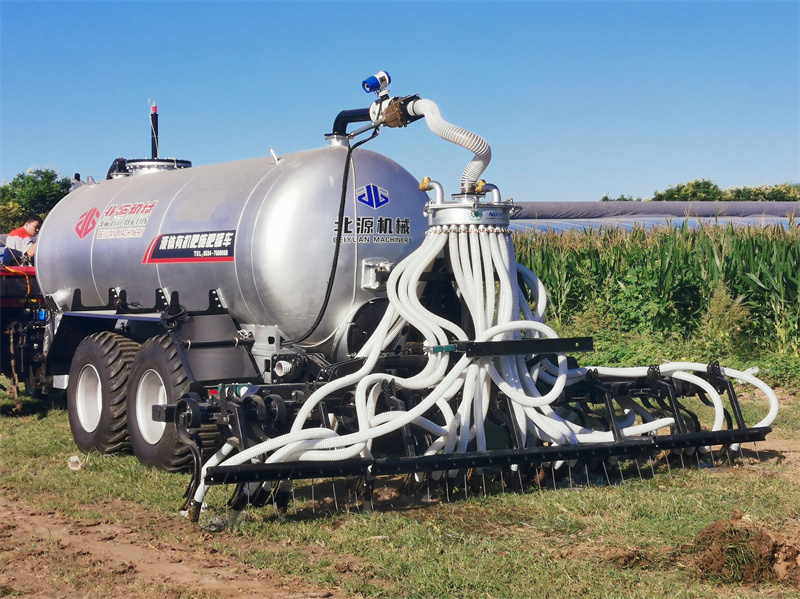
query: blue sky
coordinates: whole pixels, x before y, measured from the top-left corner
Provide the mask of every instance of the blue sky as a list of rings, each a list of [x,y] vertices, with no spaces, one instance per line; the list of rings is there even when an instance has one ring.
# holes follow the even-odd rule
[[[20,172],[36,166],[103,178],[114,157],[149,157],[148,99],[156,100],[160,112],[161,155],[191,160],[199,165],[320,147],[339,110],[366,107],[372,98],[360,89],[362,79],[382,69],[392,74],[392,95],[418,94],[437,102],[446,120],[484,136],[492,146],[493,159],[484,177],[517,201],[597,200],[605,194],[650,197],[654,191],[697,178],[714,179],[721,187],[800,182],[800,1],[672,2],[379,1],[91,2],[0,0],[0,179],[8,181]],[[434,136],[421,121],[401,130],[385,130],[366,147],[395,159],[417,177],[429,176],[453,193],[471,154]]]

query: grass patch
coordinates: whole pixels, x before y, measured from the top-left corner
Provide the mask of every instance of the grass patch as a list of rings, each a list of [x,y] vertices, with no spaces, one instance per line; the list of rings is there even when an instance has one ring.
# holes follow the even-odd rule
[[[800,482],[782,464],[740,465],[730,468],[685,470],[660,464],[654,477],[643,464],[644,481],[628,461],[624,485],[552,490],[529,486],[524,493],[504,493],[496,487],[490,495],[421,507],[415,506],[368,514],[344,510],[311,516],[300,502],[281,519],[269,508],[251,511],[233,528],[207,539],[208,545],[252,568],[278,572],[355,597],[677,597],[800,597],[798,589],[767,574],[750,552],[752,536],[739,532],[720,545],[723,558],[730,561],[729,569],[710,572],[702,566],[704,532],[737,510],[778,531],[800,517]],[[131,456],[80,455],[82,470],[69,470],[67,461],[78,452],[72,442],[63,398],[24,399],[22,413],[13,412],[11,400],[0,393],[0,492],[34,507],[59,512],[77,519],[98,519],[151,530],[176,516],[189,477],[147,469]],[[593,335],[596,351],[579,357],[582,364],[639,365],[675,360],[705,361],[702,343],[693,343],[676,334],[625,332],[600,312],[588,310],[567,324],[559,323],[562,335]],[[800,361],[791,355],[766,351],[752,355],[722,355],[721,364],[742,370],[755,365],[768,384],[796,389],[800,383]],[[779,392],[782,404],[772,438],[800,439],[800,402],[794,390]],[[745,419],[750,425],[764,417],[768,404],[761,394],[736,385]],[[223,516],[230,489],[215,487],[208,496],[212,514]],[[686,403],[707,425],[714,411],[697,401]],[[724,331],[716,327],[705,336],[724,336]],[[76,575],[66,566],[62,576],[72,579]],[[186,535],[197,532],[186,522]],[[162,534],[181,536],[172,528]]]
[[[351,596],[390,597],[664,597],[757,596],[768,591],[791,597],[792,592],[775,580],[750,581],[751,590],[734,587],[738,580],[704,576],[697,566],[679,558],[704,529],[736,509],[776,528],[800,515],[800,485],[786,482],[778,467],[767,465],[719,469],[661,469],[653,478],[630,480],[623,485],[560,490],[528,488],[526,493],[496,493],[463,501],[368,514],[340,511],[312,518],[296,509],[280,520],[270,509],[254,510],[234,529],[209,538],[208,544],[252,567],[281,572],[318,585],[336,588]],[[147,527],[174,516],[189,478],[146,469],[130,456],[89,456],[82,471],[69,470],[66,460],[75,453],[64,409],[51,404],[39,412],[0,418],[0,491],[32,505],[83,519],[99,518]],[[126,505],[152,513],[153,522],[133,522]],[[213,510],[224,513],[225,487],[212,492]]]

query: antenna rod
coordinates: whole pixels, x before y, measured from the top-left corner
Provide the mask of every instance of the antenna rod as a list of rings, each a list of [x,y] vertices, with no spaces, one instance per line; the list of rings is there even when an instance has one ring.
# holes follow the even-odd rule
[[[154,101],[151,101],[150,123],[151,133],[151,155],[152,159],[157,159],[159,154],[158,147],[158,117],[157,106]]]

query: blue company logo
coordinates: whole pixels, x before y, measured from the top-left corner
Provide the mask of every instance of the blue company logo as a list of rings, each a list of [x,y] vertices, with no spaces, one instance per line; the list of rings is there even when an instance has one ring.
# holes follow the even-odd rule
[[[356,190],[357,197],[357,201],[362,203],[374,209],[379,208],[390,202],[388,191],[373,184],[361,187]]]
[[[475,211],[471,211],[469,214],[471,220],[482,220],[485,218],[504,218],[504,213],[500,211],[487,211],[477,210]]]

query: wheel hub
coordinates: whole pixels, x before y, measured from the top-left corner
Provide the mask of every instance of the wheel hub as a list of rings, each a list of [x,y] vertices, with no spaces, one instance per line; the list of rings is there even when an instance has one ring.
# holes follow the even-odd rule
[[[136,390],[136,418],[138,427],[142,437],[148,444],[155,445],[161,440],[166,426],[164,422],[157,422],[152,419],[152,407],[156,405],[167,405],[167,395],[166,388],[159,373],[152,369],[143,373]]]
[[[99,374],[96,368],[91,364],[86,364],[81,370],[79,376],[76,391],[76,400],[77,414],[80,424],[86,432],[91,433],[97,429],[100,421],[102,409],[102,387]]]

